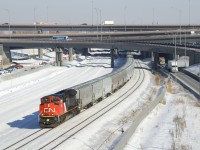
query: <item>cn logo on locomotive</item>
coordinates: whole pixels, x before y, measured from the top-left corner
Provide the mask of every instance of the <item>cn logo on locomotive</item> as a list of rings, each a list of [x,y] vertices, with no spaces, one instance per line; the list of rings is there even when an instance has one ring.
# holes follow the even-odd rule
[[[51,112],[56,112],[55,107],[54,109],[50,108],[44,108],[44,112],[46,113]]]

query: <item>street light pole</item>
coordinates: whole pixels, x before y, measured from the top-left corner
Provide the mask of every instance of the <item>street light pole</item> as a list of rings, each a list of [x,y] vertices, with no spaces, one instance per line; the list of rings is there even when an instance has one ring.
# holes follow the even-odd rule
[[[98,38],[98,9],[96,7],[95,9],[97,16],[97,40]]]
[[[34,19],[35,29],[34,36],[36,33],[36,16],[35,11],[36,13],[36,8],[34,6]],[[34,38],[35,40],[35,35]]]
[[[155,11],[153,7],[153,25],[154,23],[154,11]]]
[[[11,40],[11,36],[10,23],[10,11],[7,9],[4,10],[7,11],[9,19],[9,25],[8,23],[9,27],[9,37]]]
[[[92,27],[93,25],[93,0],[92,1]]]
[[[176,33],[175,36],[175,61],[177,61],[176,52]]]
[[[175,80],[177,83],[177,77],[176,72],[178,72],[178,67],[177,58],[176,54],[177,56],[176,51],[176,33],[175,35]]]
[[[181,43],[181,18],[182,14],[181,16],[182,11],[179,9],[179,17],[180,29],[180,45]]]
[[[180,30],[179,28],[180,32],[180,45],[181,43],[181,16],[182,12],[181,9],[176,8],[174,7],[170,7],[178,11],[179,15],[179,20]]]
[[[185,32],[185,57],[186,55],[186,30]]]
[[[125,30],[126,32],[126,5],[124,8],[124,18]]]
[[[101,31],[101,41],[102,39],[102,22],[101,13],[101,9],[99,9],[100,15],[100,19]]]
[[[46,15],[47,19],[47,24],[49,22],[48,11],[48,6],[46,8],[47,10],[46,11],[47,15],[46,13],[47,17]]]
[[[190,0],[189,1],[189,27],[190,25]]]

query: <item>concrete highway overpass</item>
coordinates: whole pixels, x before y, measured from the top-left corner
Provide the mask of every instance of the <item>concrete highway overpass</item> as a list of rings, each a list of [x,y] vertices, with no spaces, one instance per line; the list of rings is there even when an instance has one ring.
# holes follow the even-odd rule
[[[98,24],[89,25],[69,24],[13,24],[5,23],[1,25],[0,26],[0,31],[2,30],[6,30],[9,28],[14,31],[35,31],[35,30],[39,31],[43,30],[41,31],[95,31],[99,30],[100,32],[101,28],[103,31],[144,31],[163,30],[175,30],[180,28],[183,29],[199,29],[200,27],[200,25],[198,24],[190,24],[192,25],[184,24],[176,24],[172,25],[166,24],[161,25],[157,24],[148,24],[144,25],[140,24],[136,25],[126,24],[122,24],[104,25]]]
[[[160,44],[155,44],[148,41],[155,40],[164,40],[164,36],[156,37],[158,36],[153,37],[149,37],[143,36],[145,37],[135,38],[131,37],[131,38],[124,37],[122,38],[102,39],[103,40],[86,39],[82,40],[78,39],[67,41],[50,40],[30,39],[0,39],[0,52],[4,59],[3,63],[9,63],[13,60],[11,60],[10,49],[36,48],[49,48],[58,49],[54,51],[56,51],[59,53],[63,51],[64,48],[75,48],[79,49],[88,48],[105,48],[114,49],[135,50],[139,50],[143,52],[143,54],[149,57],[152,55],[152,52],[157,53],[169,53],[173,56],[175,50],[174,45],[169,45],[164,43]],[[200,50],[197,48],[187,48],[187,55],[190,56],[190,64],[200,63]],[[179,46],[177,46],[176,50],[178,55],[184,55],[185,51],[185,47]],[[200,35],[195,35],[193,36],[187,37],[187,39],[196,40],[197,42],[200,38]],[[167,36],[165,40],[170,40],[168,39],[172,38]]]

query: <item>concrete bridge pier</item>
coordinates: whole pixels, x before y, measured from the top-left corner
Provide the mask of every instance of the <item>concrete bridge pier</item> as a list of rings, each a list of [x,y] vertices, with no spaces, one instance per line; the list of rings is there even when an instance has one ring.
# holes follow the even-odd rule
[[[69,48],[69,61],[73,61],[73,48]]]
[[[38,48],[38,55],[41,60],[43,57],[43,49],[42,48]]]
[[[158,68],[157,63],[158,65],[158,53],[156,52],[152,52],[152,60],[153,60],[152,64],[152,68],[156,70]]]
[[[55,49],[56,55],[56,66],[62,66],[63,54],[63,49],[61,48],[57,48]]]
[[[111,68],[114,68],[114,55],[115,49],[111,49]]]
[[[1,43],[0,46],[0,64],[1,64],[0,68],[4,68],[8,66],[9,66],[12,61],[12,59],[10,49],[9,47],[4,47]]]
[[[195,64],[200,63],[200,53],[196,51],[188,51],[187,54],[189,57],[190,58],[189,63],[191,65]]]
[[[154,57],[154,52],[151,52],[151,61],[152,67],[153,69]]]
[[[141,52],[142,58],[146,59],[144,58],[150,58],[152,54],[150,54],[152,53],[147,51],[143,51]]]

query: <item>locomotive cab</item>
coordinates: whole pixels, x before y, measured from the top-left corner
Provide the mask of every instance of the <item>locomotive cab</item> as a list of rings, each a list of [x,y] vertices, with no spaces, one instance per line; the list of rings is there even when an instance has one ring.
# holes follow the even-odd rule
[[[72,89],[66,89],[68,90],[63,90],[54,94],[42,97],[41,99],[40,110],[40,118],[39,123],[41,127],[54,127],[64,121],[67,116],[71,116],[69,118],[73,115],[79,113],[78,101],[76,98],[76,94],[77,94],[76,90]]]
[[[63,114],[65,111],[64,102],[63,104],[62,96],[57,94],[53,94],[53,95],[46,96],[42,98],[41,97],[40,112],[40,126],[42,126],[41,124],[49,126],[47,125],[49,125],[53,124],[57,122],[60,122],[60,118],[59,116]]]

